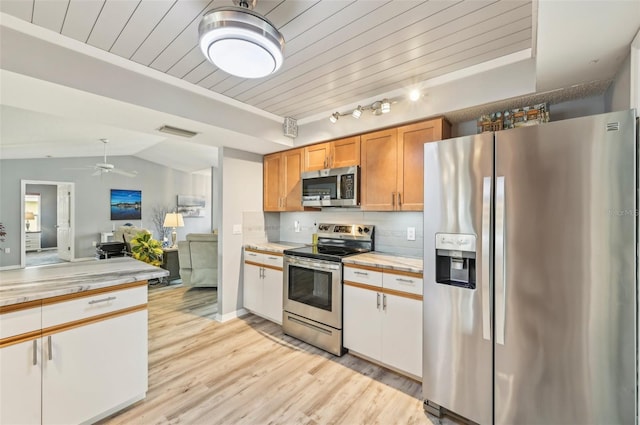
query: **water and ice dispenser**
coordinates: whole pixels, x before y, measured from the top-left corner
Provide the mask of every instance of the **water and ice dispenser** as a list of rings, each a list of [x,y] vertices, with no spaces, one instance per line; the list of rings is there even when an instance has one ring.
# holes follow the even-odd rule
[[[475,289],[476,285],[476,236],[468,234],[460,234],[436,233],[436,282],[470,289]]]

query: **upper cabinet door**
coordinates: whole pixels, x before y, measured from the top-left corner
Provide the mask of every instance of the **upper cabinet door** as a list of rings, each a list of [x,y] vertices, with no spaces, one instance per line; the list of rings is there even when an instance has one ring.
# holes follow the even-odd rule
[[[322,143],[320,144],[311,145],[304,148],[304,171],[311,171],[329,168],[329,161],[330,157],[331,143]]]
[[[281,179],[280,175],[284,172],[281,153],[275,153],[277,154],[266,155],[264,156],[263,165],[263,205],[264,211],[268,211],[272,212],[281,210],[282,203],[280,183]]]
[[[396,208],[397,196],[397,173],[398,159],[397,133],[396,129],[390,129],[367,134],[361,136],[361,206],[362,210],[391,211]]]
[[[283,159],[284,171],[282,186],[284,191],[282,195],[284,200],[282,206],[285,211],[302,211],[302,194],[301,175],[303,163],[303,148],[282,152]]]
[[[356,136],[352,137],[333,141],[332,145],[330,161],[330,168],[336,168],[360,165],[360,153],[361,155],[360,146],[360,136]]]
[[[424,173],[424,143],[442,140],[444,134],[449,137],[448,124],[442,119],[435,119],[430,121],[404,126],[398,128],[398,149],[400,153],[398,157],[397,189],[398,193],[397,209],[404,211],[422,211],[424,207],[423,203]],[[443,124],[447,126],[445,131]]]

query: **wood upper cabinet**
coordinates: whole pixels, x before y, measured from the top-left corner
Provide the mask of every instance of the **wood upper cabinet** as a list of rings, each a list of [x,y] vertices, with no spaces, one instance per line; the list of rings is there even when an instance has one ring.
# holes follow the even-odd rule
[[[360,165],[360,135],[347,138],[308,146],[304,148],[304,171],[310,171],[328,168],[335,168]]]
[[[263,162],[263,178],[264,176],[263,203],[264,211],[299,211],[303,210],[301,202],[302,198],[300,176],[301,176],[303,161],[303,149],[299,148],[269,155],[265,155]]]
[[[442,118],[427,121],[372,133],[361,136],[361,163],[362,169],[361,192],[361,204],[363,210],[387,211],[423,211],[423,193],[424,187],[423,180],[424,170],[423,161],[424,143],[450,138],[450,124]]]

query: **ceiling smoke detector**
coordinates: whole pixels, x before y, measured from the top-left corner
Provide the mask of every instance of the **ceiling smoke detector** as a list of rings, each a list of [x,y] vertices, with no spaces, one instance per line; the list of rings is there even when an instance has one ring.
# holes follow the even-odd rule
[[[210,62],[227,73],[243,78],[259,78],[267,76],[277,71],[282,65],[285,40],[281,34],[270,21],[251,9],[255,6],[256,0],[247,1],[241,0],[234,0],[235,6],[222,7],[211,10],[204,15],[199,25],[199,37],[201,51]]]

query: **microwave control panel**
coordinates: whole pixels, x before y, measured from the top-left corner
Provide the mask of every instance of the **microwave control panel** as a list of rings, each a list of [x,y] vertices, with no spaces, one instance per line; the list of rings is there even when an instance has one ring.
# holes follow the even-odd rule
[[[340,176],[340,199],[354,199],[355,193],[354,187],[355,183],[354,174],[345,174]]]

